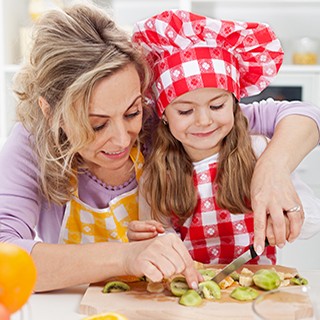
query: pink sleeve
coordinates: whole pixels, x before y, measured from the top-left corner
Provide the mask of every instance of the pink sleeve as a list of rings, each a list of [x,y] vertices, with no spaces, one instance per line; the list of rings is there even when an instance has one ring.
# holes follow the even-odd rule
[[[38,173],[35,160],[29,142],[28,134],[21,124],[17,124],[13,129],[0,154],[0,174],[1,178],[0,189],[0,242],[9,242],[17,244],[30,252],[35,242],[35,227],[38,222],[41,204],[37,180]]]
[[[251,104],[240,104],[242,110],[249,121],[249,127],[252,134],[261,134],[265,135],[270,138],[272,137],[275,127],[280,120],[289,115],[301,115],[309,117],[314,120],[317,124],[320,133],[320,108],[313,105],[305,102],[295,101],[287,102],[289,101],[275,101],[271,98],[259,102],[255,102]]]

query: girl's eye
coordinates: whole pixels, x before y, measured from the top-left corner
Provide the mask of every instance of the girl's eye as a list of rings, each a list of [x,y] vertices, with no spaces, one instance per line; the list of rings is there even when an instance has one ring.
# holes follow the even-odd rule
[[[193,110],[191,109],[188,110],[184,111],[179,110],[179,112],[178,110],[179,115],[187,115],[191,114]]]
[[[222,105],[212,106],[210,106],[210,109],[213,110],[217,110],[223,107],[223,103]]]

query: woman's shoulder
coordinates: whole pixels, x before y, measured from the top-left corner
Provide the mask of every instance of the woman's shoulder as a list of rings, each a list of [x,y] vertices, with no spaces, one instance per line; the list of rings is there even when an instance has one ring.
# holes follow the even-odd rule
[[[29,141],[29,142],[32,141],[32,136],[29,131],[25,128],[21,122],[17,122],[12,128],[8,137],[4,145],[4,146],[8,146],[19,147],[19,146],[24,144]]]
[[[1,150],[0,157],[0,166],[3,168],[11,168],[15,167],[16,171],[23,170],[23,171],[32,169],[34,170],[36,166],[36,156],[34,151],[32,147],[33,140],[32,136],[24,126],[20,123],[16,123],[13,127],[8,137]]]

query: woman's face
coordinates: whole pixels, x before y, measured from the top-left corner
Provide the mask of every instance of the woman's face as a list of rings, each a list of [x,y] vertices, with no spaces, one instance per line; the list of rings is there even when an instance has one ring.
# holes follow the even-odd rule
[[[94,172],[98,169],[117,170],[123,168],[127,165],[131,149],[136,141],[142,126],[142,114],[143,110],[142,103],[141,86],[138,73],[133,65],[129,65],[110,77],[101,79],[94,85],[89,106],[89,120],[93,129],[96,134],[94,141],[79,153],[88,165],[90,169]]]
[[[233,102],[233,98],[232,94],[222,89],[212,88],[201,88],[182,95],[177,98],[169,105],[165,109],[164,119],[168,122],[169,128],[173,136],[180,141],[188,154],[193,161],[199,161],[216,153],[220,150],[220,146],[223,139],[231,130],[234,123]]]

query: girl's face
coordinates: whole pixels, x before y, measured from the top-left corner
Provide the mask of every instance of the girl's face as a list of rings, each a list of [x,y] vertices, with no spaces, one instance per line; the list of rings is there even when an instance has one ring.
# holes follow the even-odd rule
[[[201,88],[187,93],[180,96],[167,106],[165,110],[164,119],[168,122],[169,128],[173,136],[181,142],[185,150],[193,161],[199,161],[216,153],[220,150],[221,143],[223,139],[232,129],[234,122],[234,117],[233,108],[234,102],[232,94],[222,89],[212,88]]]
[[[113,172],[119,169],[120,170],[127,166],[131,149],[136,141],[142,126],[142,114],[143,110],[142,103],[141,86],[138,73],[133,65],[129,65],[110,77],[100,80],[94,85],[89,107],[89,120],[96,135],[94,141],[80,152],[81,155],[94,173],[102,169]]]

